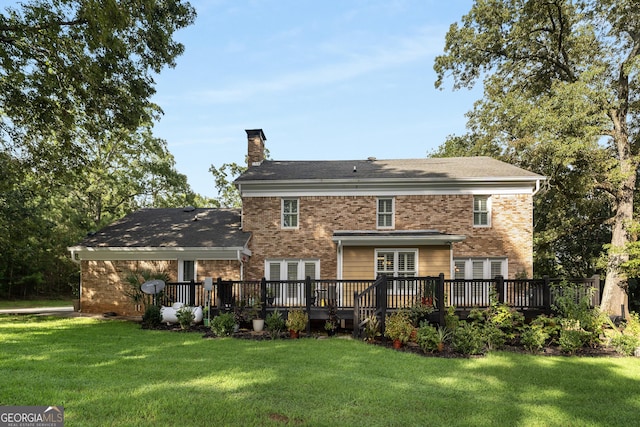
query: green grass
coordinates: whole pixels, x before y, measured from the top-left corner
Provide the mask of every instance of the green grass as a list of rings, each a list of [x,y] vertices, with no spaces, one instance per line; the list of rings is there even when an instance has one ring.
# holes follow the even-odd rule
[[[0,405],[64,405],[66,426],[214,426],[227,425],[400,426],[423,425],[470,426],[607,426],[636,424],[640,410],[640,361],[635,358],[589,358],[533,356],[507,353],[493,353],[483,358],[461,359],[427,358],[346,339],[255,341],[231,339],[203,339],[201,334],[142,330],[137,323],[114,320],[25,316],[2,316],[0,320]]]
[[[0,309],[28,308],[52,307],[69,306],[73,306],[73,301],[69,299],[70,300],[51,299],[53,300],[44,299],[46,300],[0,300]]]

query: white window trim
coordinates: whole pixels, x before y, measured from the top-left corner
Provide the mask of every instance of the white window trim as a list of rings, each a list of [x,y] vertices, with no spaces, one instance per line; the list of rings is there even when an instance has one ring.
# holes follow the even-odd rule
[[[395,197],[376,197],[376,225],[377,229],[395,229]],[[379,216],[382,214],[390,214],[387,212],[381,213],[379,210],[380,204],[380,200],[391,200],[391,226],[383,226],[379,225]]]
[[[281,228],[284,229],[294,230],[299,228],[300,220],[300,202],[298,198],[281,198]],[[285,226],[285,208],[284,210],[285,201],[296,201],[296,226]]]
[[[474,195],[472,203],[473,227],[478,228],[487,228],[491,227],[492,221],[492,199],[491,195],[483,194],[477,194],[479,195]],[[476,224],[475,219],[475,212],[476,214],[475,205],[475,201],[477,197],[486,197],[487,220],[487,224]],[[477,212],[482,212],[481,210]]]
[[[466,258],[454,257],[452,267],[451,277],[455,277],[455,262],[465,262],[465,275],[464,280],[473,280],[473,261],[478,262],[479,261],[483,262],[483,279],[488,280],[492,280],[496,277],[491,277],[491,261],[498,261],[502,263],[501,270],[501,275],[506,278],[508,274],[508,257],[472,257]]]
[[[184,268],[184,262],[187,261],[185,262],[193,261],[193,274],[194,280],[197,280],[197,261],[192,259],[179,259],[178,262],[178,282],[184,282],[185,273]]]
[[[316,265],[315,272],[316,277],[312,277],[312,279],[319,280],[320,270],[320,260],[318,259],[277,258],[275,259],[265,259],[265,276],[263,277],[270,278],[270,265],[274,263],[280,263],[280,275],[281,277],[277,280],[287,280],[287,264],[294,262],[298,263],[298,269],[297,274],[299,278],[295,280],[302,280],[306,279],[305,275],[305,271],[304,267],[306,263],[313,263]]]

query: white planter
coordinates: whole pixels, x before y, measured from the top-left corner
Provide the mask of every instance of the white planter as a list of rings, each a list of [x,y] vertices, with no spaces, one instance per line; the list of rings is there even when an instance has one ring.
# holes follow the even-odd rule
[[[261,332],[264,328],[264,319],[254,319],[252,320],[253,324],[253,330],[257,332]]]

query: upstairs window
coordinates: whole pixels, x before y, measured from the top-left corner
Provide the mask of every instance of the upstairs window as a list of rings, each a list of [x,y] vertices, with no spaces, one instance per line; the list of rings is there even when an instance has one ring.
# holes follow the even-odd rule
[[[282,199],[282,228],[298,228],[299,220],[299,214],[298,199]]]
[[[377,201],[377,228],[394,228],[394,198],[379,198]]]
[[[482,227],[486,227],[490,226],[490,200],[489,196],[479,195],[474,196],[473,211],[474,226]]]

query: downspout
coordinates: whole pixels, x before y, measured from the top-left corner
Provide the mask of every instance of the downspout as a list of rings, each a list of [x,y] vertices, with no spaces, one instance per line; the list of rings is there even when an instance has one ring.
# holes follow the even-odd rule
[[[540,191],[541,187],[540,179],[537,179],[535,189],[532,194],[532,198],[534,196]]]

